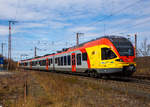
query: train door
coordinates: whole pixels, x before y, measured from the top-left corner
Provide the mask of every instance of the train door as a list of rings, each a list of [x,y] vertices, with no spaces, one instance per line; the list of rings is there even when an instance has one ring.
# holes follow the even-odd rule
[[[53,70],[55,70],[55,59],[53,55],[53,61],[52,59],[53,66]]]
[[[32,60],[30,63],[30,69],[32,69]]]
[[[49,66],[48,58],[46,58],[46,70],[48,70],[48,64]]]
[[[72,72],[76,72],[76,62],[75,53],[72,53],[71,55],[72,67]]]

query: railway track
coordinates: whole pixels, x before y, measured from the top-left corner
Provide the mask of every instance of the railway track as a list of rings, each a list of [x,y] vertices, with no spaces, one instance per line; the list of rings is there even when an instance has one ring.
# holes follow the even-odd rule
[[[133,78],[129,78],[130,81],[134,83],[142,84],[145,85],[150,86],[150,80],[141,79]]]
[[[82,74],[78,74],[66,73],[59,73],[57,74],[68,75],[78,76],[86,79],[101,80],[115,81],[120,82],[137,83],[136,84],[146,85],[150,87],[150,81],[149,77],[145,77],[141,76],[143,77],[138,76],[128,77],[114,77],[110,78],[112,77],[108,78],[107,77],[101,78],[97,78],[89,77],[85,74],[86,75]]]
[[[72,76],[76,76],[80,78],[82,77],[82,79],[86,79],[97,80],[103,80],[112,81],[121,82],[134,83],[144,85],[150,86],[150,77],[146,77],[142,76],[143,77],[138,76],[128,77],[110,77],[110,78],[103,76],[105,77],[101,78],[95,77],[97,78],[93,77],[90,77],[85,74],[76,73],[60,72],[58,73],[54,71],[50,72],[47,73],[55,73],[59,75],[62,75],[69,76],[67,75]],[[47,72],[46,70],[45,72]]]

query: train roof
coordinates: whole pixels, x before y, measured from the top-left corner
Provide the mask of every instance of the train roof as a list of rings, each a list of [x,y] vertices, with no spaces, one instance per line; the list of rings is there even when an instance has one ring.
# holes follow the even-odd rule
[[[120,36],[116,36],[112,35],[110,36],[104,36],[94,39],[91,40],[83,43],[79,44],[79,46],[82,46],[86,44],[87,43],[97,40],[104,38],[106,38],[110,40],[112,42],[120,41],[121,42],[127,41],[129,39],[125,39],[127,38]]]
[[[20,61],[25,61],[34,59],[39,58],[43,58],[47,56],[53,55],[60,54],[69,50],[71,50],[82,47],[88,43],[91,42],[104,38],[109,39],[112,43],[120,41],[118,42],[129,42],[129,40],[124,37],[120,36],[117,36],[112,35],[108,36],[104,36],[94,39],[91,40],[80,44],[77,46],[70,47],[68,48],[64,48],[60,51],[57,51],[57,53],[47,54],[43,56],[37,56],[37,57],[23,60]]]

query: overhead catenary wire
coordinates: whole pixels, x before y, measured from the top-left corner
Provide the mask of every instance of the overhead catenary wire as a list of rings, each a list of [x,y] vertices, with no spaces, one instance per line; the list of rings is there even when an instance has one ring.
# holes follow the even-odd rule
[[[150,19],[148,20],[146,20],[142,22],[129,26],[126,26],[125,29],[128,28],[128,29],[131,28],[138,27],[136,26],[142,25],[150,21]],[[119,31],[114,31],[116,32],[110,32],[113,33],[117,33]],[[123,33],[128,33],[126,32],[120,32]]]
[[[17,16],[19,12],[18,12],[20,5],[20,1],[22,0],[17,0],[16,3],[17,1],[16,6],[16,11],[15,15],[14,20],[17,20]]]
[[[88,24],[88,26],[91,25],[91,26],[103,21],[112,17],[113,16],[114,16],[125,10],[129,8],[131,8],[131,6],[132,6],[142,1],[143,0],[137,0],[137,1],[122,8],[118,10],[112,14],[109,15],[98,20],[90,24]]]

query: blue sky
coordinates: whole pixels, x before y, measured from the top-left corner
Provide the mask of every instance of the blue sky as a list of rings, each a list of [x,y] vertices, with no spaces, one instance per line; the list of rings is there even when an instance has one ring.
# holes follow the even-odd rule
[[[20,60],[22,54],[27,54],[29,58],[34,56],[33,48],[36,46],[40,49],[36,51],[38,55],[42,55],[55,52],[55,51],[60,50],[65,47],[75,46],[76,40],[76,33],[80,32],[85,34],[80,36],[80,43],[102,36],[107,35],[119,35],[119,36],[134,35],[136,33],[138,36],[138,47],[141,48],[141,43],[146,37],[150,44],[150,36],[149,38],[150,32],[150,0],[90,0],[53,0],[55,1],[49,0],[0,0],[0,43],[6,43],[4,50],[4,55],[7,56],[8,38],[8,20],[14,20],[19,22],[12,26],[12,56],[14,60]],[[135,40],[132,36],[131,41]],[[104,18],[106,20],[100,20]]]

